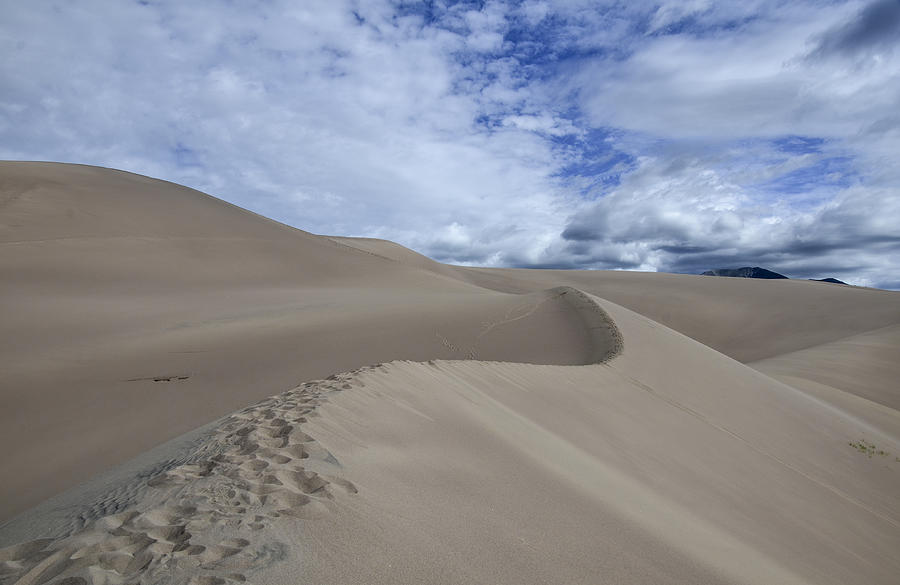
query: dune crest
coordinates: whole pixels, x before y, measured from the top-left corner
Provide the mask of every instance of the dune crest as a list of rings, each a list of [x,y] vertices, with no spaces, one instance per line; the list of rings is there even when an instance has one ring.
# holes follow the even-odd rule
[[[416,267],[486,289],[520,294],[562,285],[572,286],[595,296],[609,300],[653,319],[744,363],[755,361],[823,344],[900,322],[900,296],[897,292],[856,287],[825,287],[813,281],[712,278],[695,275],[622,271],[491,268],[476,268],[441,264],[392,242],[366,238],[332,238],[345,244],[398,263]]]

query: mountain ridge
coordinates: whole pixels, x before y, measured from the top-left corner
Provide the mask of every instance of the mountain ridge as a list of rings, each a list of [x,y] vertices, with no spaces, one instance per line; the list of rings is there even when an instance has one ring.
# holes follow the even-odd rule
[[[787,279],[788,277],[779,273],[760,267],[751,267],[732,268],[715,268],[701,273],[702,276],[740,277],[745,278],[770,279]]]

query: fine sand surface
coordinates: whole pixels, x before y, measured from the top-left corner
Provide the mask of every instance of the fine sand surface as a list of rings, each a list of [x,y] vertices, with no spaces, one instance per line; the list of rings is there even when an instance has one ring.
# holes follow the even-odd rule
[[[442,265],[388,241],[318,236],[290,228],[184,187],[119,171],[48,163],[0,163],[0,440],[0,506],[0,583],[767,583],[897,583],[900,544],[900,293],[801,281],[764,281],[664,274],[477,269]]]

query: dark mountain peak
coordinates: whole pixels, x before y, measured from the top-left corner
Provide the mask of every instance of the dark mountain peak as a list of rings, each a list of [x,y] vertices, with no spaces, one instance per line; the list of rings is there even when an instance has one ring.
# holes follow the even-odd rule
[[[706,271],[701,275],[712,276],[735,277],[766,279],[785,279],[789,277],[760,267],[743,267],[739,268],[719,268]]]
[[[835,278],[829,277],[828,278],[820,279],[809,279],[815,281],[832,283],[837,284],[847,285],[848,284],[844,282]]]

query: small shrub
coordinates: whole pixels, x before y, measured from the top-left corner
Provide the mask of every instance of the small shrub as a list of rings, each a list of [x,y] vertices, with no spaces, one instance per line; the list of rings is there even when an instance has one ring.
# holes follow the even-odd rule
[[[863,439],[855,442],[848,442],[849,446],[866,455],[871,459],[874,455],[885,456],[891,455],[890,453],[882,449],[878,449],[874,444]],[[895,457],[896,462],[900,462],[900,457]]]

